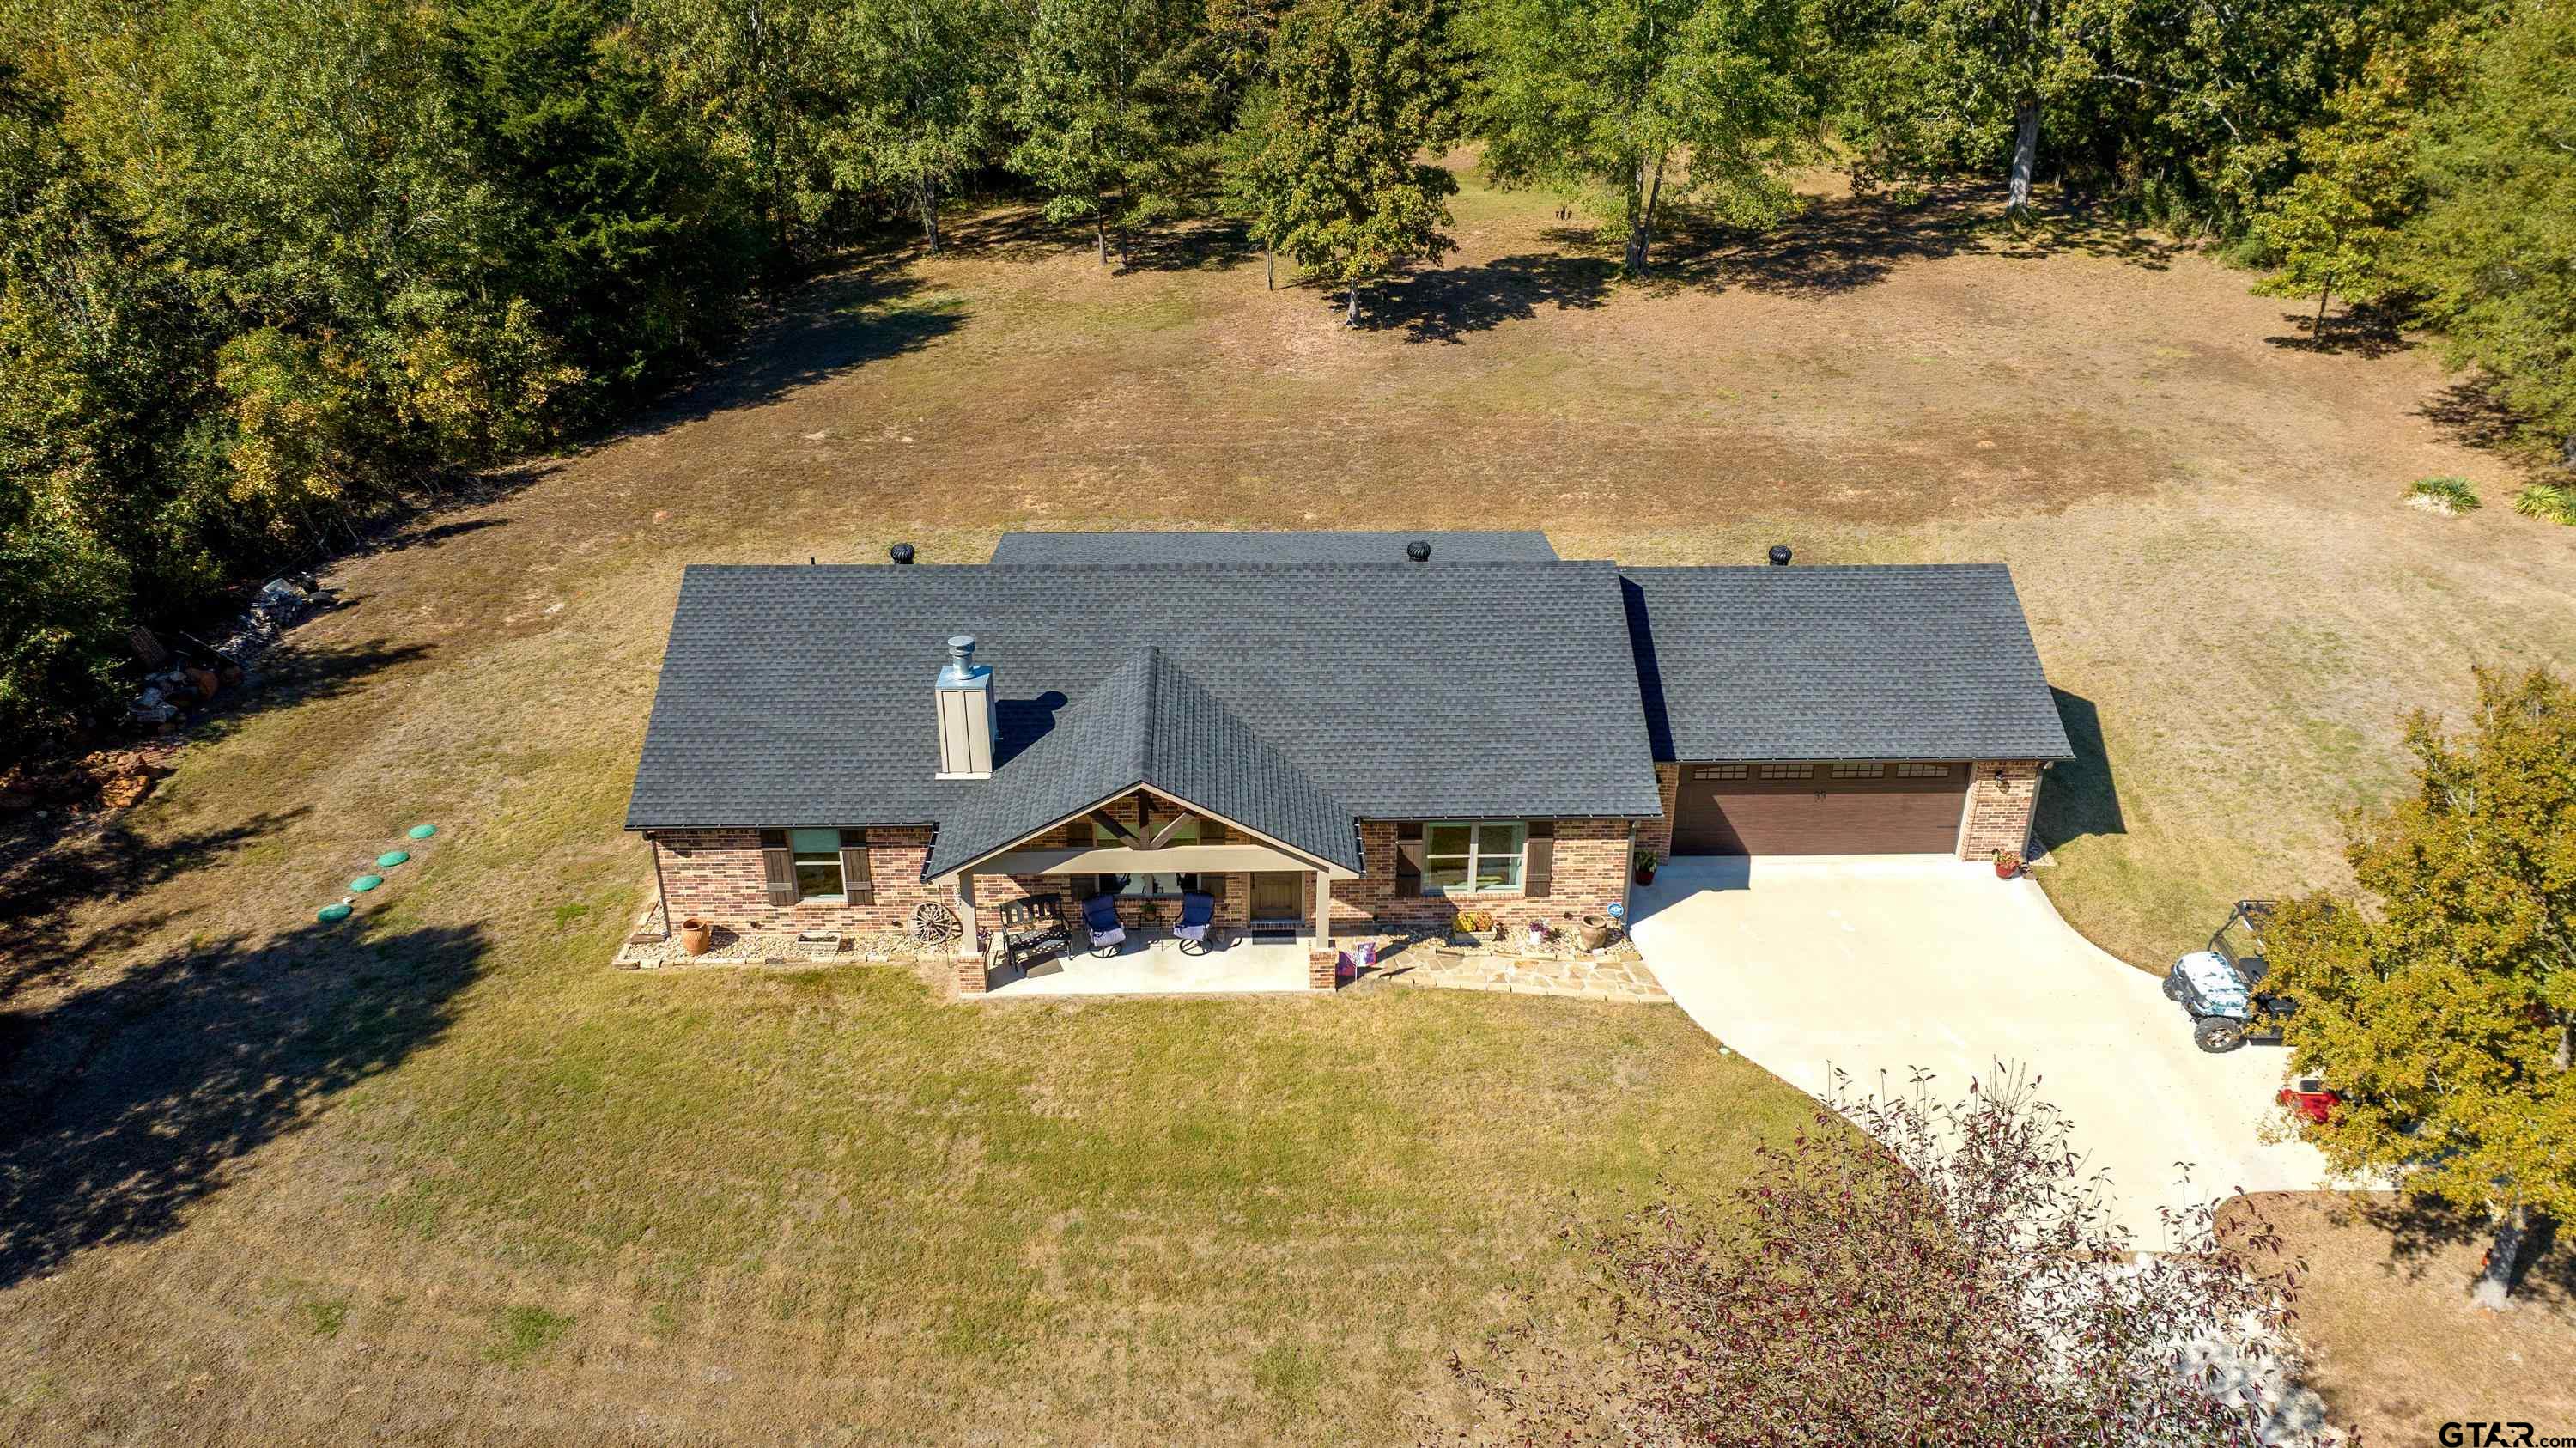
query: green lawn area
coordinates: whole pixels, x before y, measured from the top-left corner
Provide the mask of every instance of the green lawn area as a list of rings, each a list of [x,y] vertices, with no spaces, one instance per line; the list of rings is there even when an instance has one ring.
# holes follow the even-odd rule
[[[899,969],[637,976],[603,968],[650,882],[645,852],[617,831],[681,563],[875,558],[907,539],[930,561],[978,561],[1007,527],[1544,527],[1567,556],[1749,563],[1784,539],[1807,561],[2007,560],[2085,757],[2043,791],[2044,883],[2072,922],[2133,962],[2158,963],[2218,923],[2226,899],[2334,880],[2336,812],[2398,785],[2397,713],[2464,700],[2470,663],[2570,662],[2576,535],[2490,508],[2448,520],[2397,505],[2414,477],[2458,473],[2501,499],[2510,472],[2463,441],[2462,400],[2425,354],[2309,351],[2241,275],[2172,246],[2064,223],[2019,240],[1950,205],[1911,212],[1829,196],[1779,238],[1674,254],[1661,282],[1624,287],[1543,199],[1469,185],[1454,257],[1368,297],[1372,328],[1346,334],[1319,290],[1262,290],[1258,260],[1174,242],[1125,275],[1011,214],[961,222],[951,257],[873,256],[804,292],[737,362],[658,416],[576,454],[533,462],[332,574],[352,605],[307,625],[252,710],[225,721],[135,811],[0,878],[20,917],[0,1033],[13,1131],[1,1138],[0,1417],[28,1440],[256,1442],[278,1436],[716,1441],[748,1437],[1385,1440],[1440,1393],[1440,1360],[1561,1269],[1550,1235],[1572,1192],[1596,1198],[1669,1166],[1686,1191],[1719,1191],[1805,1104],[1667,1010],[1379,989],[1328,1000],[941,1006]],[[310,923],[363,864],[424,818],[443,829],[344,932]],[[44,914],[35,881],[78,897]]]

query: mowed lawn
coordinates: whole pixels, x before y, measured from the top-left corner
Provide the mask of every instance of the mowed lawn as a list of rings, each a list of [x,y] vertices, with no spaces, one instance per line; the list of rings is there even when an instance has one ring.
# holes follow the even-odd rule
[[[332,572],[353,605],[304,627],[276,683],[113,828],[0,883],[20,909],[6,981],[0,1414],[22,1437],[167,1442],[328,1438],[682,1440],[1387,1440],[1443,1404],[1439,1358],[1502,1317],[1514,1287],[1562,1283],[1551,1232],[1568,1208],[1670,1170],[1687,1191],[1719,1192],[1805,1105],[1669,1011],[1383,990],[1328,1000],[942,1007],[898,970],[636,976],[603,968],[649,884],[645,851],[616,831],[683,562],[873,559],[908,539],[931,561],[978,561],[1008,527],[1544,527],[1568,556],[1749,563],[1783,540],[1805,561],[2009,561],[2084,759],[2046,787],[2050,894],[2097,941],[2151,967],[2214,927],[2227,899],[2334,880],[2337,813],[2400,785],[2397,714],[2464,699],[2469,665],[2572,662],[2576,534],[2509,514],[2510,471],[2463,440],[2475,421],[2423,351],[2318,352],[2236,272],[2154,240],[2066,221],[2018,240],[1955,202],[1912,211],[1830,194],[1778,238],[1685,245],[1655,284],[1633,287],[1541,197],[1497,195],[1470,181],[1457,203],[1460,252],[1368,298],[1370,329],[1345,333],[1320,290],[1280,288],[1214,236],[1167,238],[1119,275],[1015,211],[965,221],[954,256],[875,255],[801,293],[734,366],[623,435],[495,478],[493,493]],[[343,931],[310,916],[417,820],[443,829]],[[2492,506],[2446,520],[2397,506],[2408,480],[2448,472],[2476,479]],[[85,896],[58,917],[34,912],[38,876]],[[1354,708],[1384,660],[1354,660]]]

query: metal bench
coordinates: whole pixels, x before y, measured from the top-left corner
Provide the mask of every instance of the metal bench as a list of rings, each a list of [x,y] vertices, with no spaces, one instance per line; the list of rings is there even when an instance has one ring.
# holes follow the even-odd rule
[[[1062,913],[1062,896],[1051,893],[1005,902],[1000,907],[1001,924],[993,946],[994,964],[1025,971],[1032,965],[1067,954],[1073,939]]]

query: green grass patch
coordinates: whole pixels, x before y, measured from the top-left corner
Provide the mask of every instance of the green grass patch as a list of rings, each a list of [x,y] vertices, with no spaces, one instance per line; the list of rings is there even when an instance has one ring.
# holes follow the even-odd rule
[[[2576,488],[2551,484],[2535,484],[2524,488],[2516,495],[2515,510],[2525,516],[2566,525],[2576,525]]]
[[[520,1304],[507,1307],[495,1314],[496,1339],[486,1350],[487,1359],[515,1368],[525,1366],[565,1335],[574,1324],[573,1318],[533,1305]]]
[[[2418,479],[2408,487],[2407,496],[2408,502],[2445,514],[2467,513],[2482,506],[2479,496],[2468,479],[2457,476],[2446,475]]]

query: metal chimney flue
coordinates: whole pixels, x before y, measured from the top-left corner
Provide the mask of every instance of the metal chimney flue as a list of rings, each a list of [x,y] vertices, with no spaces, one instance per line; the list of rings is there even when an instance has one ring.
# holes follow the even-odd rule
[[[962,634],[947,639],[948,661],[940,670],[934,683],[939,754],[937,777],[943,779],[989,779],[999,730],[993,700],[993,669],[974,663],[975,637]]]
[[[1774,566],[1788,566],[1792,560],[1792,550],[1787,544],[1772,545],[1768,551],[1768,562]]]

